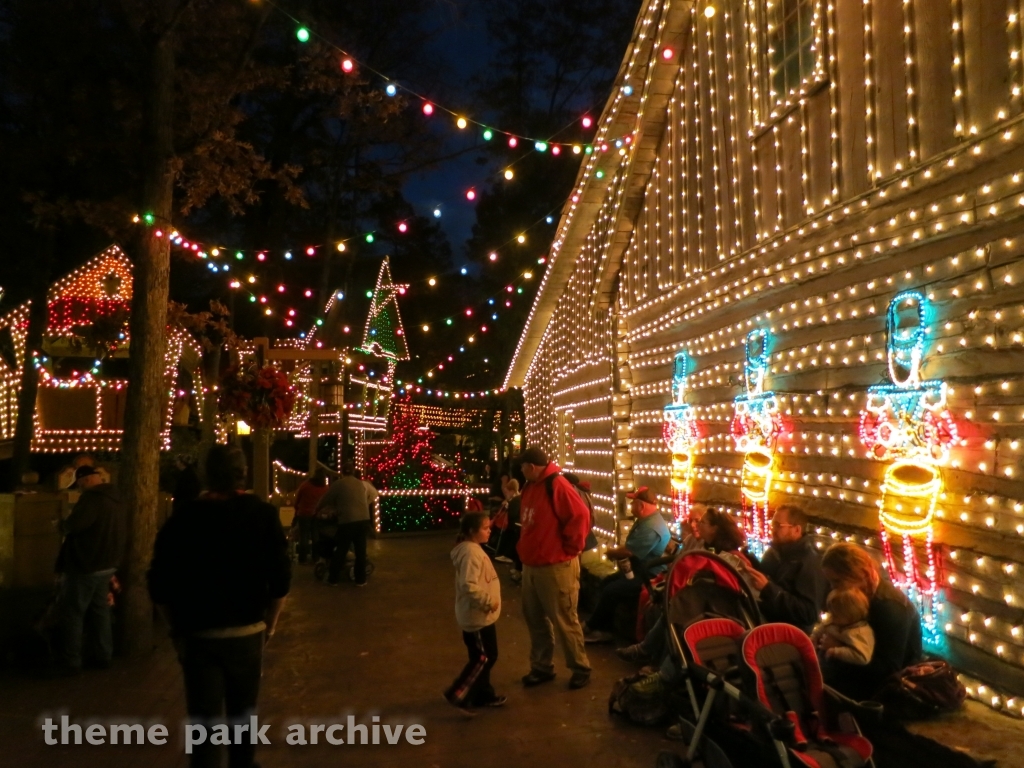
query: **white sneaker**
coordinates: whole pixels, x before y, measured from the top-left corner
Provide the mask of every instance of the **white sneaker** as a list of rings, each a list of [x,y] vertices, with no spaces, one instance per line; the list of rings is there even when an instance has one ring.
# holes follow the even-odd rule
[[[501,555],[495,557],[495,561],[498,562],[510,564],[513,562],[509,557]]]

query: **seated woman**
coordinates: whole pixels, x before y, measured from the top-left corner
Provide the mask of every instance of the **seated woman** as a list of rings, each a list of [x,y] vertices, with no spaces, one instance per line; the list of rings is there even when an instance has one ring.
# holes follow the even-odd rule
[[[704,549],[723,557],[743,575],[745,571],[737,567],[747,561],[740,551],[746,539],[738,525],[727,513],[719,509],[695,505],[695,512],[691,514],[692,536],[684,536],[684,543],[678,552],[679,556],[689,551]],[[668,648],[666,628],[663,615],[654,624],[641,642],[617,650],[616,654],[624,660],[641,663],[658,662],[665,660]]]
[[[868,600],[867,621],[875,637],[874,650],[867,665],[857,665],[832,657],[823,659],[822,670],[824,682],[848,697],[859,700],[870,699],[892,674],[920,661],[923,653],[920,617],[916,609],[905,596],[890,583],[881,579],[876,563],[864,550],[850,543],[836,543],[826,551],[821,562],[824,575],[833,589],[858,589]]]
[[[643,579],[663,572],[667,566],[663,564],[648,567],[650,562],[662,556],[671,538],[667,523],[658,510],[656,499],[652,491],[644,486],[626,496],[632,500],[631,512],[636,519],[623,546],[610,549],[606,552],[608,559],[620,561],[620,571],[608,577],[603,581],[595,609],[584,628],[586,643],[611,642],[616,610],[620,604],[637,604],[643,585]]]
[[[698,523],[698,532],[702,540],[706,542],[706,548],[712,551],[732,566],[747,584],[756,599],[760,593],[750,576],[751,563],[741,550],[745,543],[746,536],[733,518],[723,510],[709,507]]]

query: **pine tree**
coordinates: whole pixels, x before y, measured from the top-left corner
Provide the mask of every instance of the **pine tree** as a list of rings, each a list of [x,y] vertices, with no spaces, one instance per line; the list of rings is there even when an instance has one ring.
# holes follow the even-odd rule
[[[365,477],[379,489],[403,491],[427,491],[444,488],[458,488],[463,486],[458,469],[437,464],[433,458],[434,434],[428,429],[420,426],[416,409],[398,406],[392,409],[391,439],[386,449],[366,462]],[[383,532],[429,530],[450,527],[457,522],[462,512],[463,502],[461,496],[432,496],[411,495],[381,497],[380,528]]]

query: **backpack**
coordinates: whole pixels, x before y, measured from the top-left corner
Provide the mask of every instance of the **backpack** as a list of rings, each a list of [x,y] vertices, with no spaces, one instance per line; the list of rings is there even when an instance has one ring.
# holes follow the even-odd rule
[[[664,723],[670,716],[669,696],[658,672],[651,673],[649,669],[621,679],[613,685],[608,704],[609,714],[619,714],[635,724],[646,726],[656,726]]]
[[[597,538],[593,531],[594,521],[594,515],[592,498],[590,493],[576,484],[572,482],[566,479],[585,503],[588,509],[589,515],[589,520],[587,534],[584,546],[584,552],[597,548],[598,544]],[[547,476],[544,480],[545,487],[550,506],[554,507],[553,488],[554,482],[556,477],[565,477],[561,472]]]

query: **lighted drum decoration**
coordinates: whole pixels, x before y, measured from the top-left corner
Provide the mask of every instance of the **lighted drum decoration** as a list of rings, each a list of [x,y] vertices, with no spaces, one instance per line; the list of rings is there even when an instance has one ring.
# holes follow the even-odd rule
[[[689,516],[694,465],[694,455],[700,435],[699,424],[692,409],[685,401],[688,376],[690,372],[690,361],[685,351],[680,351],[674,358],[672,385],[672,401],[664,410],[663,436],[671,456],[671,473],[670,478],[674,524],[678,529]]]
[[[749,547],[757,556],[761,556],[770,539],[768,520],[769,498],[775,470],[775,454],[777,442],[783,427],[777,399],[774,392],[764,392],[764,382],[770,366],[772,337],[766,329],[755,329],[748,334],[745,341],[745,364],[744,369],[746,393],[734,399],[734,414],[731,429],[738,451],[744,454],[741,478],[741,488],[744,511],[744,526]]]
[[[919,608],[925,640],[935,645],[942,636],[942,597],[934,552],[933,519],[943,486],[941,467],[958,438],[956,425],[946,406],[946,386],[944,381],[919,379],[927,329],[927,299],[922,293],[901,292],[890,302],[887,313],[887,358],[890,383],[869,387],[865,409],[861,412],[860,437],[874,459],[891,462],[885,471],[879,512],[883,550],[887,570],[892,580]],[[922,540],[927,564],[921,573],[914,544],[915,537]],[[890,537],[899,537],[902,544],[902,568],[897,567]],[[900,309],[916,313],[916,323],[901,328],[899,317]]]

